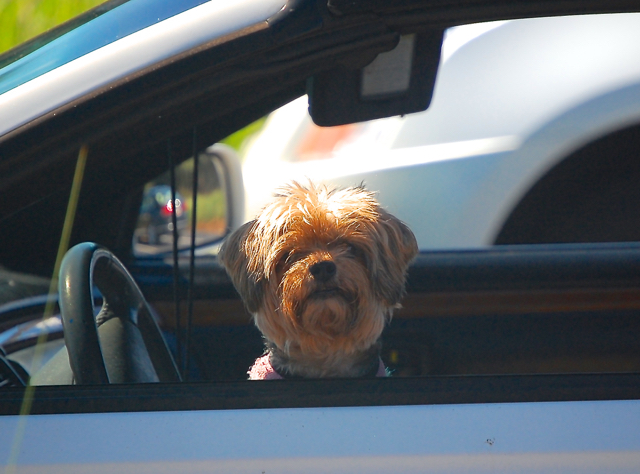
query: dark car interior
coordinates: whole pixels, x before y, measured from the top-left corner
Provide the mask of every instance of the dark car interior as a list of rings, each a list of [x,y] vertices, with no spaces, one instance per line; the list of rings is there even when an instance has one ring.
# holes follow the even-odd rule
[[[400,309],[383,335],[383,359],[395,376],[593,373],[616,373],[635,372],[640,369],[640,349],[636,341],[639,328],[640,278],[637,272],[640,256],[640,246],[634,243],[588,244],[503,246],[484,251],[422,252],[410,268],[407,294]],[[224,271],[212,260],[207,268],[203,264],[198,271],[203,281],[195,305],[192,339],[193,377],[206,380],[237,380],[245,378],[247,369],[262,350],[261,338],[228,280],[215,286],[217,292],[211,293],[210,278],[214,275],[224,281]],[[170,327],[173,316],[173,302],[161,297],[171,293],[171,275],[167,273],[163,282],[158,268],[152,284],[141,283],[143,290]]]

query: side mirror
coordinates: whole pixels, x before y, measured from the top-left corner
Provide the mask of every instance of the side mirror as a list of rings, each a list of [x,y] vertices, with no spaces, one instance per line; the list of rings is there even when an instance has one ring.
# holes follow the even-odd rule
[[[214,163],[219,181],[220,181],[225,192],[226,202],[226,221],[225,232],[220,238],[225,237],[243,224],[245,220],[245,194],[241,162],[235,150],[229,146],[224,144],[218,143],[207,148],[204,154]]]
[[[198,172],[196,214],[196,231],[195,242],[198,247],[216,244],[244,222],[244,188],[240,161],[234,149],[222,144],[215,144],[198,155]],[[174,234],[172,196],[169,173],[167,171],[147,184],[144,190],[133,243],[134,252],[138,255],[158,255],[172,251]],[[176,185],[175,208],[179,250],[189,248],[191,241],[191,235],[193,212],[193,184],[194,160],[192,158],[177,166],[175,172]]]
[[[310,79],[308,84],[309,112],[314,122],[321,126],[332,126],[358,122],[422,111],[427,109],[431,100],[439,64],[444,30],[425,30],[400,36],[397,46],[390,51],[378,54],[373,61],[363,68],[354,68],[346,65],[318,74]]]

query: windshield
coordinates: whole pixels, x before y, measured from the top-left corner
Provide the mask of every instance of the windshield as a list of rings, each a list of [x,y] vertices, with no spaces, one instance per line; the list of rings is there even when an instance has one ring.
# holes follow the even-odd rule
[[[160,2],[149,0],[131,0],[124,2],[118,0],[114,2],[109,2],[23,45],[11,50],[0,57],[0,94],[12,89],[69,62],[126,36],[206,2],[208,0],[171,0]]]

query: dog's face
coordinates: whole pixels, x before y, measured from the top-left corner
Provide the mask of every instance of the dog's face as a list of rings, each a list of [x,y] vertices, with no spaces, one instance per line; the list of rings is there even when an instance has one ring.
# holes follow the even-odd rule
[[[378,340],[385,325],[403,295],[407,266],[418,250],[414,234],[400,221],[382,209],[371,193],[361,188],[334,190],[314,185],[302,186],[295,183],[281,191],[255,220],[246,224],[229,237],[219,256],[265,338],[287,354],[321,358],[339,357],[366,350]]]

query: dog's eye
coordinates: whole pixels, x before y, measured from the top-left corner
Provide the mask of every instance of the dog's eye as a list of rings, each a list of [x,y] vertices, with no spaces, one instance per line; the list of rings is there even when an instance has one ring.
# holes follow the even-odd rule
[[[278,265],[284,265],[288,262],[291,255],[291,252],[286,252],[282,254],[278,261]]]
[[[291,265],[303,257],[303,255],[297,252],[291,251],[283,253],[278,261],[277,265],[282,268],[288,265]]]
[[[365,253],[363,249],[356,245],[352,244],[347,244],[347,247],[350,254],[354,257],[358,259],[363,260],[365,259]]]

